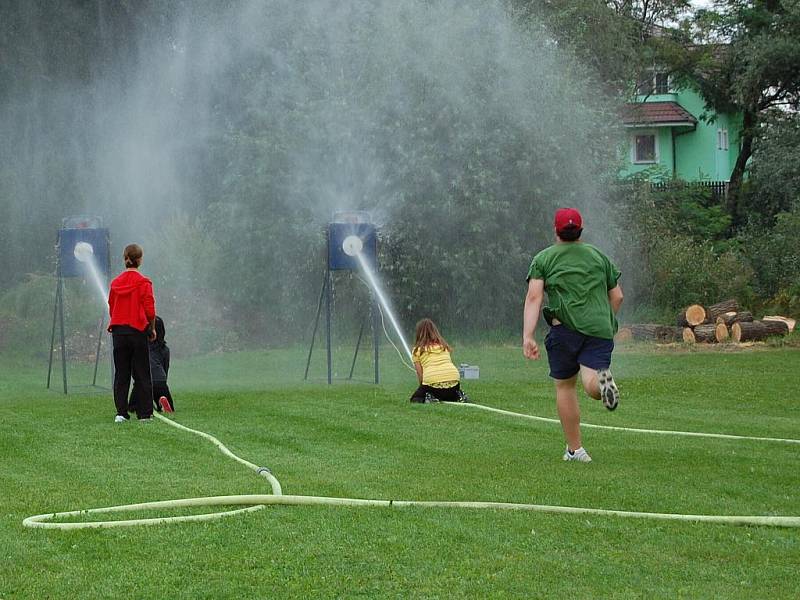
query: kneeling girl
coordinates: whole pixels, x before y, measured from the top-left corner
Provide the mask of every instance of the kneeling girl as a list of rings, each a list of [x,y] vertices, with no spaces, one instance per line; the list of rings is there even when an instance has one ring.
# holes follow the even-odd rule
[[[460,373],[451,360],[451,354],[452,349],[443,338],[431,319],[425,318],[417,323],[415,342],[412,358],[420,385],[411,397],[411,402],[424,403],[441,401],[454,402],[463,402],[467,401],[466,395],[460,390]]]

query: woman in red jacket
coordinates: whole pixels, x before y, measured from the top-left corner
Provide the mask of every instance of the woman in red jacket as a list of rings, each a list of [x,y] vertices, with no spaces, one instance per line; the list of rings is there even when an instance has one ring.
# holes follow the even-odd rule
[[[152,384],[149,360],[148,340],[155,340],[155,302],[151,280],[141,275],[138,270],[142,263],[143,251],[139,245],[131,244],[125,247],[123,256],[126,269],[111,282],[109,297],[110,322],[108,330],[112,333],[115,374],[114,379],[114,400],[117,414],[114,422],[119,423],[128,421],[129,408],[135,410],[138,419],[144,423],[152,418]],[[132,377],[135,384],[131,408],[127,401]]]

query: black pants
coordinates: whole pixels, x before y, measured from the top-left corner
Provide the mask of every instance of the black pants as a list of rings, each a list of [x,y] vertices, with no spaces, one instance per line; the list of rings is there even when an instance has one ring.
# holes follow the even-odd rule
[[[460,382],[454,386],[449,388],[437,388],[425,385],[420,385],[411,397],[411,402],[420,402],[424,401],[426,393],[430,394],[441,401],[448,402],[461,402],[461,398],[459,394],[460,388]]]
[[[168,385],[166,381],[162,381],[152,380],[152,398],[153,406],[157,412],[161,412],[162,408],[159,403],[161,396],[166,397],[172,410],[174,411],[174,403]],[[132,401],[139,393],[139,389],[137,384],[135,384],[131,396]]]
[[[152,387],[147,336],[145,333],[112,333],[115,374],[114,379],[114,399],[117,415],[128,417],[129,407],[128,396],[132,377],[134,382],[134,393],[131,397],[131,404],[139,419],[151,417],[153,412],[152,399]]]

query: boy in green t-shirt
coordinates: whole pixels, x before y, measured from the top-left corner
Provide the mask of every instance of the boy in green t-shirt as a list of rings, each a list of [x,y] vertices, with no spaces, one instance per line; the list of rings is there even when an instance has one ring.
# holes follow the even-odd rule
[[[591,462],[590,456],[581,445],[580,416],[577,393],[577,376],[580,372],[583,388],[593,399],[601,399],[608,410],[615,410],[619,400],[619,392],[610,371],[613,338],[618,326],[616,316],[624,297],[619,282],[620,270],[598,249],[579,240],[582,231],[582,217],[575,208],[563,208],[556,211],[554,223],[557,242],[534,256],[528,274],[528,289],[524,305],[523,352],[527,358],[537,360],[540,354],[534,335],[545,290],[549,299],[542,314],[551,328],[545,339],[551,377],[555,380],[557,409],[567,443],[564,460]]]

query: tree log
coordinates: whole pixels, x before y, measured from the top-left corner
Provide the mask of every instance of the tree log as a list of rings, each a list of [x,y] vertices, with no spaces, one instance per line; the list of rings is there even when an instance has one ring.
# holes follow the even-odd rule
[[[654,324],[632,324],[630,328],[633,339],[640,340],[651,340],[655,338],[655,332],[658,325]]]
[[[789,332],[794,331],[796,324],[796,320],[792,318],[780,316],[764,316],[761,321],[781,321],[785,323],[788,327]]]
[[[748,322],[734,323],[731,329],[732,338],[734,342],[741,342],[755,340],[760,340],[765,339],[768,335],[767,328],[762,321],[754,321],[752,322]]]
[[[696,326],[693,330],[693,334],[696,342],[707,343],[715,343],[719,342],[717,328],[717,324],[704,324]],[[725,331],[725,338],[727,338],[727,329],[723,324],[722,326]]]
[[[667,343],[682,341],[682,328],[673,326],[660,326],[660,329],[656,333],[656,340]]]
[[[696,343],[696,339],[692,327],[684,327],[682,330],[682,338],[684,342],[689,343]]]
[[[731,299],[709,306],[706,310],[706,323],[715,323],[717,318],[722,315],[729,312],[739,312],[739,307],[738,303],[735,299]]]
[[[765,321],[763,320],[761,321],[767,332],[767,336],[784,335],[789,334],[789,328],[787,323],[783,321],[767,320]]]
[[[645,340],[663,342],[674,342],[680,340],[682,329],[677,327],[654,324],[634,324],[629,326],[632,338],[636,340]]]
[[[706,319],[706,311],[703,306],[696,304],[695,304],[689,306],[677,316],[677,325],[680,327],[689,327],[698,325],[704,323]]]
[[[716,323],[722,323],[729,327],[730,327],[737,322],[751,322],[754,320],[751,312],[747,311],[740,311],[738,312],[727,312],[721,315],[716,318]]]

